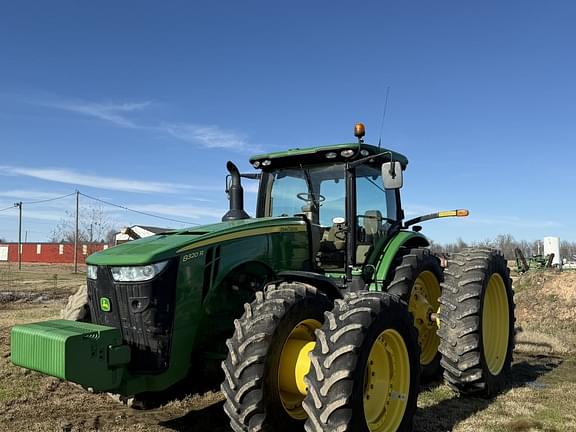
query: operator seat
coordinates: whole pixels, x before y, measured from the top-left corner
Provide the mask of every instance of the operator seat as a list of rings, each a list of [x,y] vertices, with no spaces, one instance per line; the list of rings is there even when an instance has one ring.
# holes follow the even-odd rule
[[[363,220],[363,226],[365,233],[365,238],[366,242],[372,243],[382,232],[382,213],[378,210],[369,210],[365,212]]]

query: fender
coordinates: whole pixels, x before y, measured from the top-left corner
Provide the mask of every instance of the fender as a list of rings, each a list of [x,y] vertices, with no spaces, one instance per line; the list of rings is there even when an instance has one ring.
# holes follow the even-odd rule
[[[382,286],[388,275],[389,271],[394,259],[399,251],[401,247],[428,247],[429,243],[425,236],[419,233],[411,231],[399,231],[392,239],[388,241],[380,254],[374,258],[370,257],[369,265],[374,266],[374,274],[369,285],[369,291],[382,291]]]
[[[286,271],[278,273],[278,276],[282,281],[289,282],[293,281],[298,282],[306,283],[314,286],[333,300],[343,298],[339,288],[331,278],[317,273],[305,271]]]
[[[232,276],[238,276],[242,274],[250,274],[256,276],[260,276],[268,282],[276,278],[274,271],[264,262],[252,260],[242,260],[230,267],[220,273],[215,279],[213,287],[220,287],[228,279]]]

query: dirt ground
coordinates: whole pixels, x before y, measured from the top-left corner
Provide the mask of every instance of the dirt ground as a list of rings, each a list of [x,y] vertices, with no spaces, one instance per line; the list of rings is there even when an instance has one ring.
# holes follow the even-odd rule
[[[460,398],[440,382],[423,386],[418,402],[419,408],[415,421],[415,431],[430,432],[457,431],[461,432],[492,431],[501,432],[558,431],[576,431],[576,414],[573,402],[576,398],[576,273],[537,272],[513,278],[516,295],[518,336],[513,371],[513,382],[508,390],[494,399]],[[45,266],[26,266],[21,273],[0,264],[0,431],[212,431],[217,432],[230,431],[222,406],[222,397],[218,392],[190,395],[150,411],[137,411],[116,402],[106,395],[90,393],[71,384],[14,366],[10,363],[9,330],[14,324],[57,318],[67,298],[84,280],[84,275],[71,274],[69,268]]]

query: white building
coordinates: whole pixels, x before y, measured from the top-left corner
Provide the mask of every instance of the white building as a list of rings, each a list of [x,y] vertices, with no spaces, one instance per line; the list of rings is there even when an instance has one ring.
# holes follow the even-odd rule
[[[124,243],[128,241],[151,236],[157,234],[168,231],[170,231],[173,229],[167,228],[154,227],[148,226],[134,225],[129,227],[124,227],[120,232],[116,234],[115,239],[115,243],[118,244]]]

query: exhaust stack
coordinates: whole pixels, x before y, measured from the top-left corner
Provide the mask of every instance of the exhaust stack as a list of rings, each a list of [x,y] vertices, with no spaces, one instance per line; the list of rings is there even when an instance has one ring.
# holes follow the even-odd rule
[[[227,170],[229,171],[231,179],[230,185],[227,191],[229,196],[230,204],[230,210],[222,217],[222,221],[224,221],[247,219],[251,217],[244,211],[243,194],[243,189],[241,185],[241,180],[239,170],[233,162],[229,161],[227,163]]]

